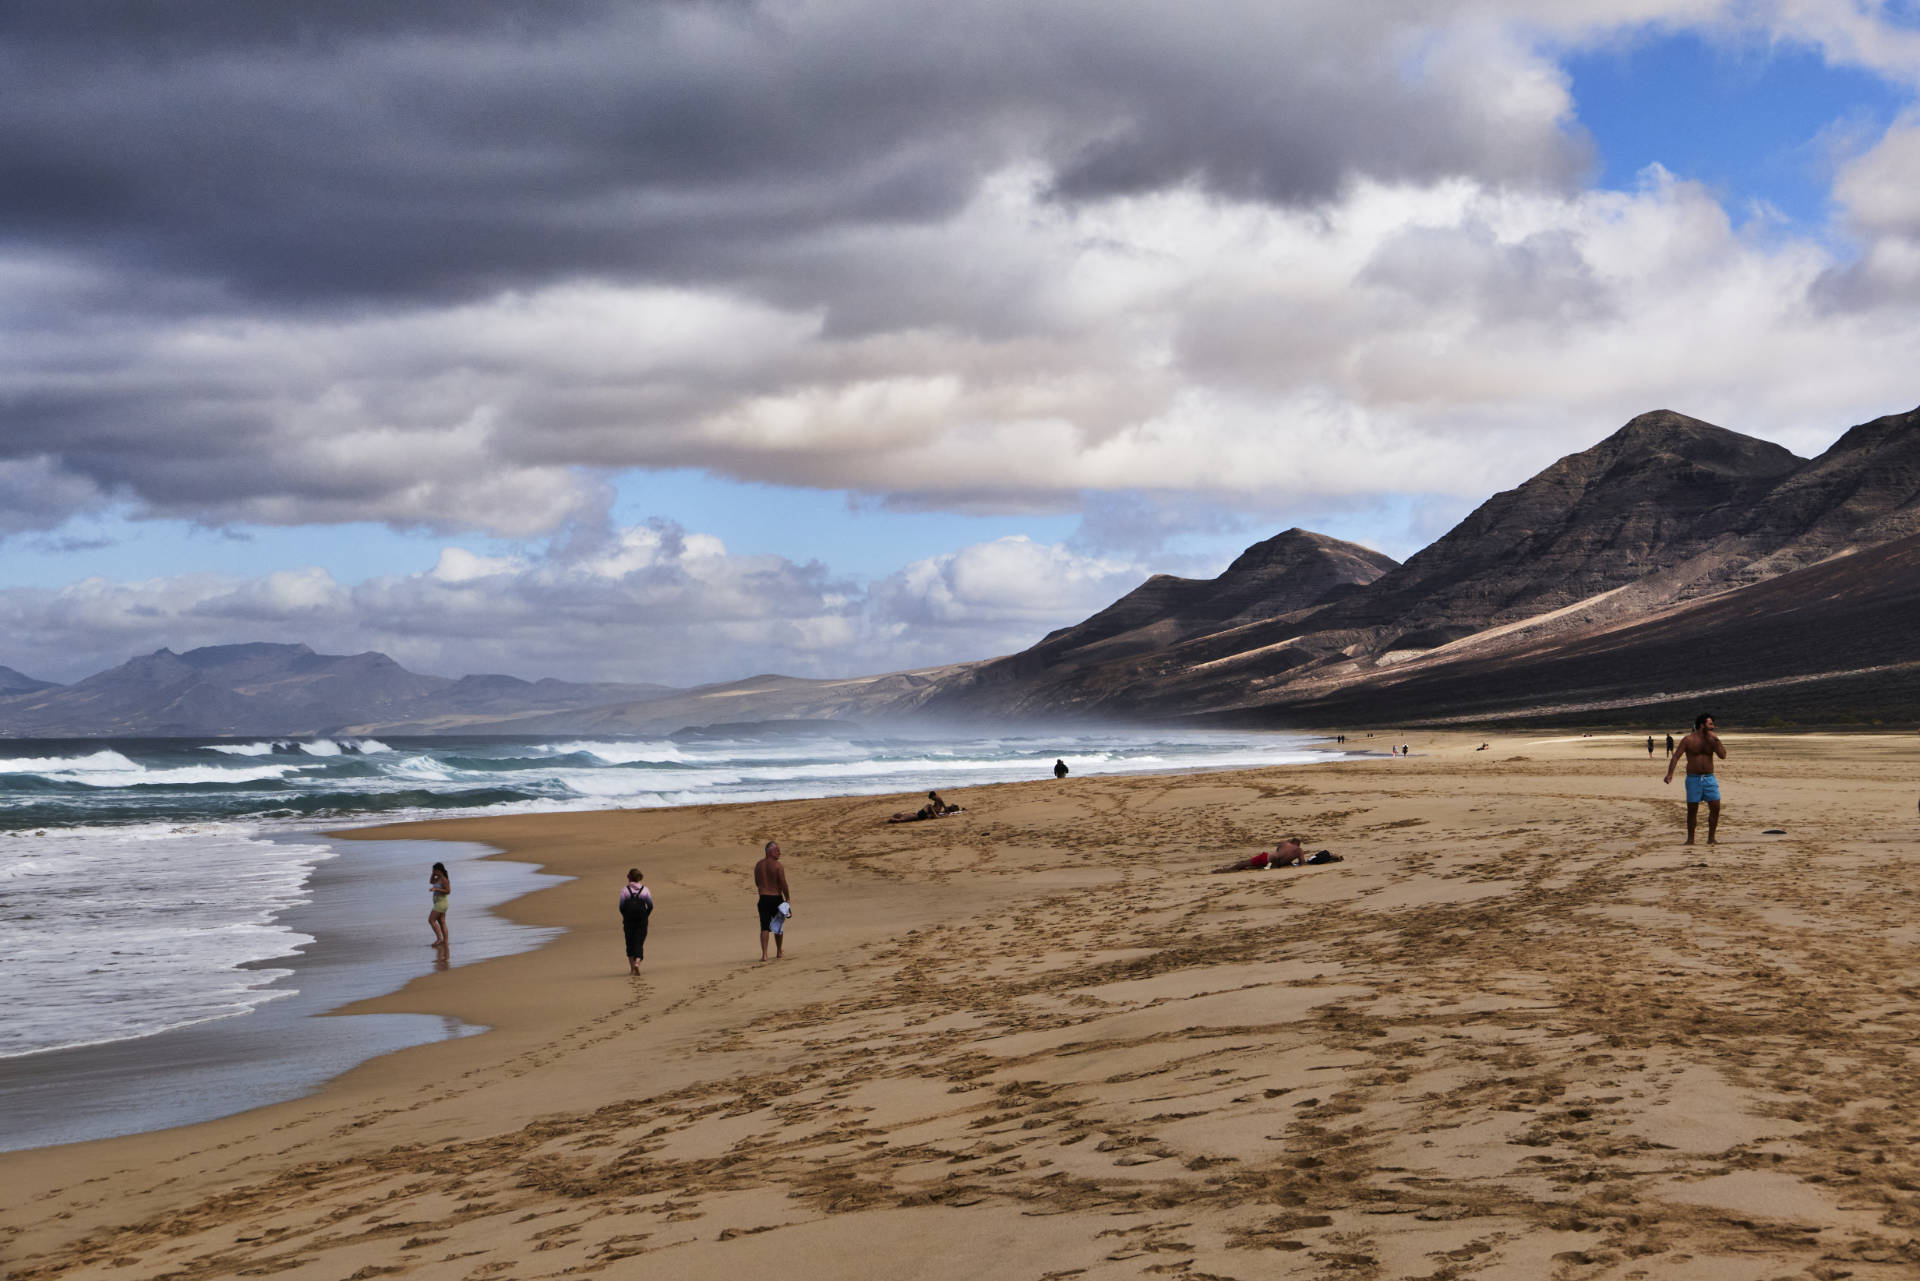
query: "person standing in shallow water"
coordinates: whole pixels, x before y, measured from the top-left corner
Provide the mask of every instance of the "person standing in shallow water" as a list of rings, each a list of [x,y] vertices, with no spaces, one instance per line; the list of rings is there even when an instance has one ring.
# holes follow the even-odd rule
[[[450,895],[450,877],[444,864],[436,861],[432,866],[429,883],[430,887],[431,905],[428,922],[434,934],[434,947],[447,947],[449,942],[446,918]]]
[[[760,930],[761,961],[766,962],[769,940],[775,943],[775,960],[784,954],[784,932],[777,934],[772,933],[773,919],[782,903],[791,903],[790,890],[781,860],[781,849],[776,841],[768,841],[764,848],[764,857],[754,865],[753,876],[758,897],[757,907]]]
[[[643,874],[638,868],[629,870],[619,901],[626,951],[631,975],[639,975],[654,902],[650,890],[645,886]]]

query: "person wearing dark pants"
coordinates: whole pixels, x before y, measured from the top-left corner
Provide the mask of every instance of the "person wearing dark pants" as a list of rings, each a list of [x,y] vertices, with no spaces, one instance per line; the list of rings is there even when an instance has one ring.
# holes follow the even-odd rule
[[[782,904],[790,903],[791,897],[778,843],[769,840],[765,846],[764,857],[755,864],[753,874],[758,898],[757,907],[760,930],[761,961],[766,962],[769,942],[775,945],[774,959],[779,959],[784,954],[784,933],[773,933],[772,923]]]
[[[654,903],[650,890],[645,886],[642,872],[636,868],[628,871],[626,883],[621,892],[619,904],[631,976],[639,974]]]

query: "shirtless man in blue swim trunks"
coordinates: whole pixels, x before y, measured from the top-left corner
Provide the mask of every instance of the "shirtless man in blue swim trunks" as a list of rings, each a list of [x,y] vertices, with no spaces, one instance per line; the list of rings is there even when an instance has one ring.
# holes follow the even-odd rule
[[[1695,843],[1698,807],[1703,800],[1707,802],[1709,814],[1707,844],[1715,844],[1721,805],[1721,798],[1713,763],[1716,756],[1724,761],[1728,753],[1715,730],[1713,714],[1703,712],[1696,720],[1694,731],[1682,739],[1670,757],[1664,782],[1672,783],[1676,765],[1682,755],[1686,756],[1687,846]]]

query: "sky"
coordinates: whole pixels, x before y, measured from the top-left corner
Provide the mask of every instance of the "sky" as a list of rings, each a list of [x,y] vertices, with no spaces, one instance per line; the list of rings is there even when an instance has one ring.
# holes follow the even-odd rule
[[[388,654],[420,672],[692,684],[760,675],[851,676],[999,656],[1091,614],[1157,573],[1213,577],[1245,546],[1296,525],[1407,558],[1488,498],[1648,410],[1672,409],[1815,455],[1852,425],[1920,403],[1920,0],[1241,0],[1012,2],[376,0],[66,0],[0,8],[0,666],[67,682],[156,649],[263,640]]]

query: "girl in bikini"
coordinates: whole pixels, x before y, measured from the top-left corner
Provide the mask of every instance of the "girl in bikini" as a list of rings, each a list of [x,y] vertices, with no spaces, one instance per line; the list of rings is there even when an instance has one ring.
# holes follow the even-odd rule
[[[448,946],[449,938],[445,921],[450,897],[450,878],[444,863],[436,862],[432,867],[430,878],[431,909],[427,920],[434,933],[434,947]]]

